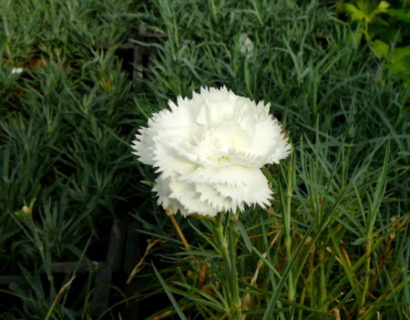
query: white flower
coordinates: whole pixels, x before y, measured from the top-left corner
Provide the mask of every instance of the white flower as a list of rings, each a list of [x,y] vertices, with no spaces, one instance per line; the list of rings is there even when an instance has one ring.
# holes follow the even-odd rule
[[[247,58],[251,58],[253,56],[254,50],[254,45],[252,41],[250,39],[245,33],[241,33],[239,39],[240,48],[240,52]]]
[[[11,70],[11,74],[19,74],[23,72],[25,70],[22,68],[14,68]]]
[[[192,99],[178,97],[176,103],[169,101],[169,108],[154,114],[148,122],[148,127],[141,128],[132,144],[133,152],[141,162],[153,166],[159,174],[154,189],[158,196],[158,202],[165,209],[170,208],[181,213],[185,216],[194,213],[202,215],[215,216],[217,212],[243,210],[246,205],[257,204],[263,206],[268,205],[272,195],[267,179],[260,170],[265,164],[277,163],[289,155],[291,149],[283,130],[278,121],[269,114],[270,105],[262,102],[256,103],[247,98],[236,95],[223,86],[221,89],[211,88],[202,88],[199,93],[193,93]]]

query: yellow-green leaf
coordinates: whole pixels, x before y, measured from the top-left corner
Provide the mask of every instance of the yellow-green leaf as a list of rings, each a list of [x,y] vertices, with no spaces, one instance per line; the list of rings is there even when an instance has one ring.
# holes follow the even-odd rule
[[[377,10],[375,10],[379,13],[382,13],[387,12],[388,7],[389,9],[390,4],[386,1],[381,1],[378,6]]]
[[[407,83],[410,82],[410,46],[405,46],[407,47],[399,48],[395,48],[392,53],[389,63],[388,67],[391,73],[395,76],[399,77]]]
[[[342,3],[339,7],[341,11],[342,11],[348,14],[352,20],[365,20],[367,17],[366,13],[365,13],[358,9],[355,5],[348,3]]]
[[[388,54],[389,50],[389,45],[384,42],[380,40],[375,40],[372,44],[372,48],[376,55],[380,58],[386,58]]]
[[[410,46],[406,46],[406,47],[399,48],[395,48],[392,55],[391,61],[394,65],[394,63],[398,63],[402,60],[410,56]],[[410,73],[410,70],[409,71]]]
[[[376,16],[382,13],[386,13],[387,12],[390,5],[387,1],[381,1],[378,5],[376,9],[373,11],[371,13],[368,18],[369,18],[369,21],[373,20]]]

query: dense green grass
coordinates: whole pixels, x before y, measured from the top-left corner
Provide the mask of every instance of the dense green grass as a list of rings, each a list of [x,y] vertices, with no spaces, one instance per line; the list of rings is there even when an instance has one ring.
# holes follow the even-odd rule
[[[0,170],[0,274],[23,273],[27,279],[6,288],[7,294],[17,295],[21,303],[1,316],[6,319],[89,319],[89,296],[96,290],[88,278],[70,297],[72,273],[56,282],[50,269],[52,261],[92,259],[90,248],[107,236],[107,227],[113,218],[130,215],[141,224],[141,233],[158,240],[145,259],[147,264],[134,280],[137,285],[133,295],[126,298],[142,301],[139,318],[148,318],[153,312],[175,319],[226,319],[230,308],[225,288],[226,278],[216,238],[211,236],[214,221],[178,218],[192,247],[191,251],[185,250],[150,190],[155,175],[150,169],[137,163],[129,148],[133,135],[152,113],[163,108],[178,95],[188,96],[203,86],[227,86],[237,94],[272,103],[271,111],[283,124],[289,133],[294,150],[291,157],[280,165],[264,168],[276,197],[269,209],[248,208],[232,231],[237,243],[238,286],[246,319],[406,319],[410,318],[409,239],[409,95],[398,80],[386,74],[382,61],[370,54],[367,47],[355,44],[348,24],[338,20],[327,1],[247,1],[153,0],[139,5],[126,1],[23,1],[0,1]],[[133,90],[114,49],[136,29],[141,19],[150,31],[164,37],[164,41],[147,42],[137,37],[135,44],[152,48],[155,54],[145,72],[146,76],[139,91]],[[252,53],[241,50],[246,36],[254,43]],[[10,74],[15,67],[25,67],[23,74]],[[40,277],[40,269],[46,269],[46,277]],[[32,213],[20,210],[31,205]],[[34,268],[34,276],[27,272]]]
[[[89,316],[92,282],[80,275],[73,283],[72,294],[68,285],[58,300],[54,300],[58,291],[72,279],[73,274],[54,276],[51,263],[60,261],[105,260],[107,239],[113,217],[126,217],[126,203],[131,202],[140,191],[135,183],[136,169],[128,150],[133,128],[128,121],[139,116],[133,105],[132,84],[126,72],[122,71],[121,62],[116,55],[116,48],[135,31],[134,22],[128,14],[134,10],[131,1],[105,1],[97,3],[93,1],[45,1],[0,1],[0,248],[0,274],[25,274],[25,281],[12,283],[0,299],[0,308],[4,319],[50,319],[85,319]],[[7,294],[18,296],[19,304],[10,307]],[[23,74],[12,73],[13,68],[24,68]],[[46,283],[40,271],[46,271]],[[24,205],[32,210],[21,211]]]
[[[200,87],[225,85],[237,94],[271,102],[273,114],[281,120],[294,146],[292,157],[279,166],[268,167],[265,171],[275,193],[275,199],[267,210],[251,208],[240,216],[240,223],[234,231],[238,238],[238,279],[244,312],[248,319],[408,319],[410,315],[409,259],[410,255],[408,220],[409,216],[409,93],[383,70],[383,62],[374,58],[366,47],[356,47],[349,25],[335,18],[334,8],[319,2],[273,1],[176,1],[172,3],[158,0],[147,11],[146,22],[154,31],[168,35],[167,41],[155,47],[159,55],[148,71],[147,95],[136,100],[138,108],[144,109],[151,105],[152,112],[166,106],[167,100],[179,95],[188,96]],[[214,248],[218,248],[218,240],[212,234],[212,221],[180,218],[193,247],[191,252],[174,245],[174,238],[168,236],[172,226],[161,218],[149,225],[150,217],[145,218],[144,230],[153,236],[165,239],[165,243],[153,250],[152,259],[167,253],[169,265],[156,273],[163,285],[157,290],[165,290],[173,305],[157,313],[177,318],[228,319],[230,313],[229,292],[225,291],[227,278],[221,265],[222,259]],[[244,37],[249,37],[254,47],[252,54],[241,52]],[[208,265],[207,280],[202,283],[199,279],[200,265]],[[146,294],[154,294],[152,286]],[[188,257],[192,254],[198,257],[193,260]]]

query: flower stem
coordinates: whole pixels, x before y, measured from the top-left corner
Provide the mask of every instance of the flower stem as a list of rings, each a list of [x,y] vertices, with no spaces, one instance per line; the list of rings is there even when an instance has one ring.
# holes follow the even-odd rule
[[[175,215],[172,209],[168,208],[166,211],[167,216],[169,217],[172,222],[175,229],[184,246],[187,250],[190,250],[191,248],[183,233],[183,232],[178,223],[175,217]]]
[[[369,233],[366,245],[365,254],[365,265],[364,284],[362,294],[360,301],[360,311],[362,311],[365,309],[366,305],[367,296],[369,292],[369,287],[371,271],[372,248],[372,235],[369,231]]]
[[[237,237],[235,234],[235,228],[236,216],[232,217],[235,219],[230,219],[229,214],[221,213],[216,217],[215,224],[215,231],[220,251],[222,255],[225,269],[225,278],[229,281],[221,283],[226,286],[227,297],[229,308],[230,309],[226,311],[229,319],[235,319],[239,320],[242,318],[241,309],[241,300],[239,291],[238,276],[236,265],[236,253]]]
[[[295,173],[294,169],[295,159],[294,153],[292,153],[289,166],[288,165],[287,180],[287,188],[285,196],[286,202],[283,218],[283,222],[285,237],[285,244],[287,260],[291,262],[293,249],[292,243],[291,222],[291,216],[292,208],[291,206],[293,193],[293,189],[295,177]],[[295,298],[295,289],[293,277],[293,273],[290,271],[288,278],[288,299],[293,302]]]

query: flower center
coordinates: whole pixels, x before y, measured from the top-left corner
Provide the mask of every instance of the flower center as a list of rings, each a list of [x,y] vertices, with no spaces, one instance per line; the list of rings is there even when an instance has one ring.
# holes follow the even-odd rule
[[[228,156],[222,156],[217,159],[217,160],[219,164],[226,164],[231,163],[231,158]]]

